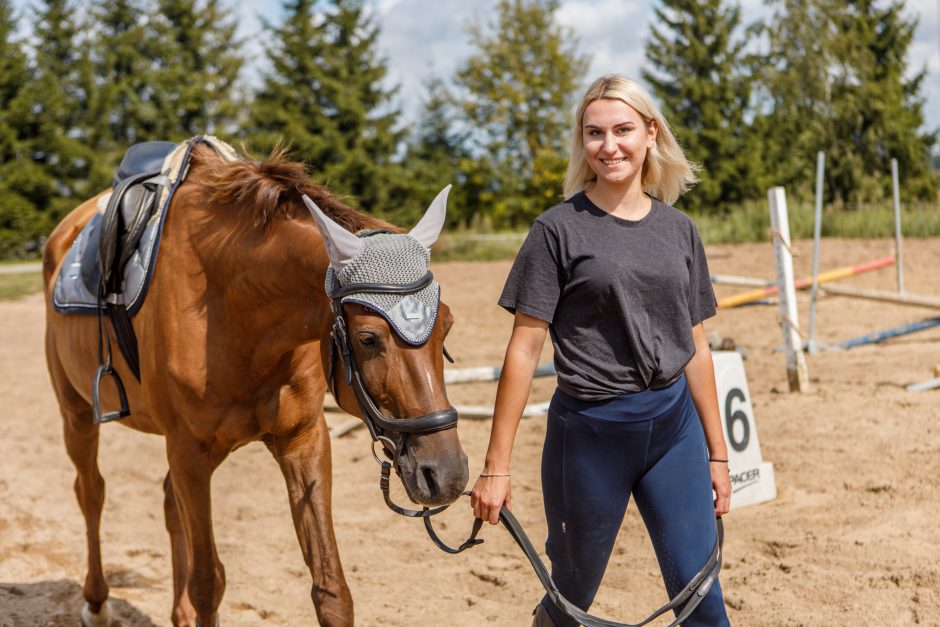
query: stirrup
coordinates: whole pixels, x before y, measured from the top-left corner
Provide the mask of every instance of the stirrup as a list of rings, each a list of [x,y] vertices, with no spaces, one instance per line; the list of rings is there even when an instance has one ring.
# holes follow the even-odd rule
[[[98,368],[95,375],[92,390],[92,404],[94,416],[94,423],[99,424],[124,418],[130,415],[130,411],[123,383],[115,370],[102,364]],[[102,413],[100,399],[100,388],[103,377],[112,377],[119,397],[120,410],[106,413]]]

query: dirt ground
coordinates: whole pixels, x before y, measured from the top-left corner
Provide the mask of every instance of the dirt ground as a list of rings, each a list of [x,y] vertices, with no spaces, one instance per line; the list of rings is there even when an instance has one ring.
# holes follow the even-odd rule
[[[735,509],[726,518],[726,553],[722,581],[732,622],[738,625],[940,625],[940,390],[909,394],[903,386],[930,378],[940,361],[940,327],[872,346],[808,357],[813,390],[801,395],[788,392],[777,307],[759,305],[722,311],[705,327],[747,349],[745,365],[764,459],[775,464],[778,497],[769,503]],[[77,625],[85,567],[84,527],[72,489],[74,474],[63,446],[58,414],[43,360],[43,304],[38,294],[0,307],[0,626]],[[526,626],[541,590],[524,557],[501,528],[485,528],[483,545],[458,556],[444,555],[429,542],[419,522],[394,515],[383,504],[365,430],[333,439],[335,527],[360,625]],[[264,447],[257,443],[236,451],[216,473],[213,487],[215,531],[228,582],[221,610],[224,625],[293,625],[317,623],[309,597],[310,580],[297,545],[281,475]],[[99,461],[109,489],[103,520],[103,554],[118,623],[127,626],[169,625],[171,590],[169,547],[162,516],[162,482],[166,469],[163,441],[113,424],[103,427]],[[510,263],[443,263],[433,267],[457,321],[447,346],[462,367],[500,364],[512,318],[494,305]],[[665,599],[656,563],[636,510],[631,505],[594,611],[623,622],[636,621]],[[817,339],[830,342],[938,315],[935,310],[827,296],[818,303]],[[513,461],[514,510],[539,548],[544,541],[538,473],[544,418],[530,418],[522,423]],[[905,241],[905,277],[908,290],[940,297],[940,239]],[[711,272],[773,278],[770,244],[709,247]],[[821,268],[828,269],[893,254],[892,241],[824,240]],[[458,427],[474,476],[480,469],[490,422],[466,419]],[[454,543],[463,539],[472,518],[465,498],[441,516],[442,535]],[[449,387],[454,404],[485,404],[494,401],[494,383]],[[845,280],[852,285],[893,290],[896,271],[887,269]],[[811,243],[798,242],[797,276],[810,273]],[[534,386],[532,401],[547,400],[553,381],[540,379]],[[801,293],[800,313],[803,329],[808,321],[808,295]],[[718,287],[720,297],[748,288]],[[328,419],[337,425],[349,419],[339,414]]]

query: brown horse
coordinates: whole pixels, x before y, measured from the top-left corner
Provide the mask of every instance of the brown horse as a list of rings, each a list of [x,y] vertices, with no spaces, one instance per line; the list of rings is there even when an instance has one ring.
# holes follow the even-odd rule
[[[321,625],[353,625],[353,605],[339,558],[331,518],[331,455],[323,408],[333,315],[323,279],[330,263],[323,235],[300,198],[304,193],[334,221],[350,231],[393,227],[348,208],[322,187],[311,183],[303,167],[277,151],[264,161],[224,161],[209,147],[196,145],[186,180],[177,190],[167,214],[159,256],[147,299],[132,321],[140,349],[140,384],[117,352],[114,367],[126,385],[131,415],[122,423],[137,430],[165,436],[169,471],[164,482],[166,523],[171,543],[174,588],[173,625],[216,625],[226,577],[213,540],[209,485],[214,469],[235,449],[260,438],[274,456],[285,478],[296,533],[313,581],[311,595]],[[48,366],[63,418],[65,446],[77,470],[75,489],[87,528],[88,570],[83,589],[83,622],[90,627],[109,624],[108,586],[104,578],[99,545],[99,527],[105,484],[96,464],[99,432],[91,406],[91,384],[97,365],[97,324],[94,316],[59,314],[51,304],[52,289],[68,246],[96,210],[96,197],[77,207],[52,233],[43,254],[47,309],[46,349]],[[442,303],[429,339],[421,345],[403,342],[382,317],[359,305],[344,306],[352,351],[366,387],[382,413],[398,420],[449,409],[443,381],[443,341],[453,321],[448,308]],[[409,497],[425,506],[452,502],[460,495],[468,479],[467,459],[454,428],[406,437],[398,468]],[[361,416],[359,405],[343,376],[335,376],[337,400],[346,411]],[[103,390],[102,405],[112,409],[118,401],[112,390]],[[342,356],[335,370],[343,373]]]

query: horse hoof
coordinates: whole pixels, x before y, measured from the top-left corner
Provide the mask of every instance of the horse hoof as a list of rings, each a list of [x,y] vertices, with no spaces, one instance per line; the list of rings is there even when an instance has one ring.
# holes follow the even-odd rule
[[[93,613],[87,601],[83,606],[81,614],[81,623],[82,627],[110,627],[111,623],[111,612],[110,601],[106,600],[102,605],[99,613]]]
[[[217,618],[215,622],[215,627],[220,627],[220,618],[218,615]],[[196,627],[201,627],[201,626],[197,617],[196,622]]]

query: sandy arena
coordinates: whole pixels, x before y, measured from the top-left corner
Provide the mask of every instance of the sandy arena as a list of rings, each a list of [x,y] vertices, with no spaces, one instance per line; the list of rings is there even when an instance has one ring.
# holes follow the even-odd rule
[[[940,327],[851,351],[810,356],[811,393],[789,394],[783,353],[773,351],[782,341],[777,306],[758,305],[723,311],[705,327],[747,349],[745,365],[764,459],[775,465],[778,496],[772,502],[733,510],[727,517],[723,584],[730,617],[735,625],[940,625],[940,390],[909,394],[903,386],[930,378],[940,361]],[[77,626],[85,568],[84,526],[72,489],[75,474],[64,450],[59,417],[43,359],[44,310],[40,294],[0,305],[0,627]],[[523,556],[502,528],[484,528],[485,544],[455,557],[434,548],[419,522],[394,515],[384,506],[366,431],[361,429],[333,441],[335,527],[360,626],[527,626],[541,589]],[[291,626],[317,623],[309,595],[310,578],[298,548],[280,471],[262,444],[238,450],[216,473],[213,486],[215,532],[228,583],[221,609],[223,625]],[[133,626],[168,625],[172,590],[168,537],[164,530],[162,481],[167,469],[162,439],[110,424],[103,427],[99,463],[108,485],[102,532],[103,556],[118,625]],[[440,263],[433,267],[457,321],[447,345],[460,367],[500,364],[512,318],[495,304],[510,263]],[[656,562],[635,508],[631,504],[593,613],[633,623],[666,600]],[[828,296],[820,299],[816,339],[832,342],[892,326],[940,315],[936,310]],[[538,478],[544,417],[524,420],[513,456],[514,510],[540,549],[545,541]],[[940,297],[940,239],[905,241],[905,279],[908,290]],[[770,244],[708,247],[711,272],[773,278]],[[822,270],[892,255],[893,243],[886,240],[824,240]],[[459,428],[473,477],[481,468],[490,421],[466,419]],[[465,498],[440,517],[441,534],[452,543],[463,540],[472,520]],[[493,404],[495,383],[449,387],[453,404]],[[894,290],[895,270],[890,268],[845,280],[855,286]],[[797,276],[809,275],[812,243],[798,242]],[[553,381],[537,381],[530,400],[548,400]],[[800,293],[801,325],[808,322],[808,293]],[[346,422],[348,415],[328,415],[332,425]],[[719,297],[748,288],[719,287]],[[402,487],[395,485],[398,500],[406,501]]]

